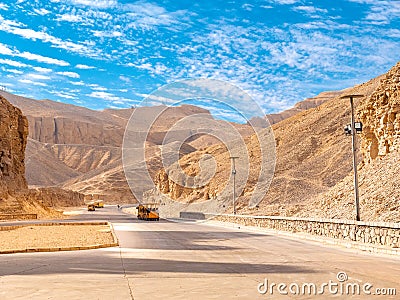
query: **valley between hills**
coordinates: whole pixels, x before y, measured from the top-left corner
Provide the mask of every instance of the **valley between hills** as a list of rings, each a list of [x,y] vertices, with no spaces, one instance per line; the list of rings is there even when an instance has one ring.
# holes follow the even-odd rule
[[[276,147],[276,161],[275,172],[269,190],[257,206],[250,209],[247,204],[256,183],[259,155],[252,155],[248,180],[242,193],[237,200],[238,214],[312,217],[353,219],[353,201],[351,137],[344,135],[343,127],[350,122],[350,106],[348,100],[340,97],[347,94],[361,94],[365,96],[356,100],[357,119],[363,122],[364,130],[357,138],[360,179],[360,200],[362,220],[399,222],[400,214],[399,170],[400,132],[400,62],[389,72],[362,84],[339,91],[325,92],[315,97],[297,103],[293,108],[283,112],[266,116],[272,126]],[[98,111],[48,100],[35,100],[0,91],[1,101],[1,187],[0,213],[36,213],[43,218],[60,217],[60,207],[84,205],[84,200],[95,195],[110,204],[136,203],[125,178],[122,162],[122,144],[126,125],[134,109],[109,109]],[[207,185],[195,188],[185,188],[169,178],[170,170],[164,168],[159,154],[170,146],[163,141],[165,136],[172,125],[190,115],[203,114],[213,118],[208,110],[190,105],[184,105],[177,107],[169,107],[151,128],[146,141],[146,161],[148,170],[159,192],[179,202],[195,202],[213,197],[219,193],[229,179],[230,164],[229,155],[218,139],[206,134],[197,134],[186,140],[180,148],[179,164],[186,174],[196,175],[199,171],[199,160],[204,153],[213,156],[218,164],[217,172]],[[249,152],[257,154],[259,150],[253,138],[254,130],[249,124],[232,124],[244,139]],[[152,107],[139,107],[135,109],[144,114]],[[257,128],[261,133],[267,129]],[[137,181],[141,180],[138,172]]]

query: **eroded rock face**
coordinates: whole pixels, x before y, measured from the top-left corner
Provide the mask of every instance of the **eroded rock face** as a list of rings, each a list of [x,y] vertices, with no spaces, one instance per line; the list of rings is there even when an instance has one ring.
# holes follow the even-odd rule
[[[389,153],[400,150],[400,61],[382,78],[380,84],[376,90],[360,109],[358,113],[364,126],[363,133],[363,140],[361,149],[365,163],[370,163],[376,158],[384,156]]]
[[[81,122],[61,117],[38,117],[28,116],[30,127],[30,137],[33,139],[43,143],[58,144],[87,144],[104,146],[102,145],[119,146],[122,142],[122,140],[124,129],[116,126],[111,128],[107,128],[101,124],[97,124],[89,122]]]
[[[25,166],[24,162],[28,131],[28,123],[26,117],[22,115],[21,110],[13,106],[4,98],[0,96],[0,191],[1,197],[9,193],[27,189],[27,184],[25,178]]]

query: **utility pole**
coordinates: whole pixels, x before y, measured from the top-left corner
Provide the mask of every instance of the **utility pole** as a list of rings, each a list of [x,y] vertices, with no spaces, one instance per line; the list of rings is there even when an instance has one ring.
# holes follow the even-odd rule
[[[235,179],[236,172],[235,165],[235,159],[236,159],[240,158],[236,156],[231,156],[230,158],[232,161],[232,166],[233,184],[233,213],[235,216],[236,212],[235,200],[236,196]]]
[[[354,197],[355,205],[356,217],[356,221],[360,221],[359,197],[358,180],[357,164],[356,151],[356,130],[354,114],[354,98],[357,98],[364,97],[364,95],[359,95],[356,94],[352,95],[347,95],[340,97],[343,98],[350,98],[351,114],[351,123],[350,127],[346,127],[350,130],[352,138],[352,149],[353,161],[354,183]],[[362,126],[361,124],[361,128],[360,132],[362,130]],[[357,132],[358,130],[359,126],[358,128],[357,126]]]

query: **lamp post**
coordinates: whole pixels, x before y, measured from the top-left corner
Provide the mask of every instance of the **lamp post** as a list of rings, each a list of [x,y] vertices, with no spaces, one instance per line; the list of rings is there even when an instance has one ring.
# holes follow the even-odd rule
[[[236,196],[235,181],[236,170],[235,167],[235,159],[236,159],[240,158],[236,156],[231,156],[230,158],[232,161],[232,167],[233,183],[233,213],[235,216],[236,212],[235,201]]]
[[[356,221],[360,221],[359,197],[358,182],[357,164],[356,151],[356,131],[361,133],[362,129],[362,124],[359,122],[356,123],[354,119],[354,98],[364,97],[364,95],[353,94],[351,95],[345,95],[340,98],[349,98],[351,107],[351,124],[346,126],[345,129],[346,134],[351,134],[352,138],[352,150],[353,160],[354,182],[354,193],[355,203],[356,217]]]

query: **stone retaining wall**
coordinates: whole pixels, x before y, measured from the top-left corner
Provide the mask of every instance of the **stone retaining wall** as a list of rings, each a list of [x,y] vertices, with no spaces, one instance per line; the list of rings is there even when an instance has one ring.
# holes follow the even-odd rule
[[[400,223],[372,222],[351,221],[347,220],[327,219],[312,219],[288,217],[260,216],[227,215],[214,216],[214,220],[229,222],[250,226],[262,227],[282,231],[286,231],[294,233],[305,233],[313,235],[337,239],[339,240],[350,241],[394,248],[400,248]]]
[[[24,220],[37,219],[37,214],[0,214],[0,220]]]

